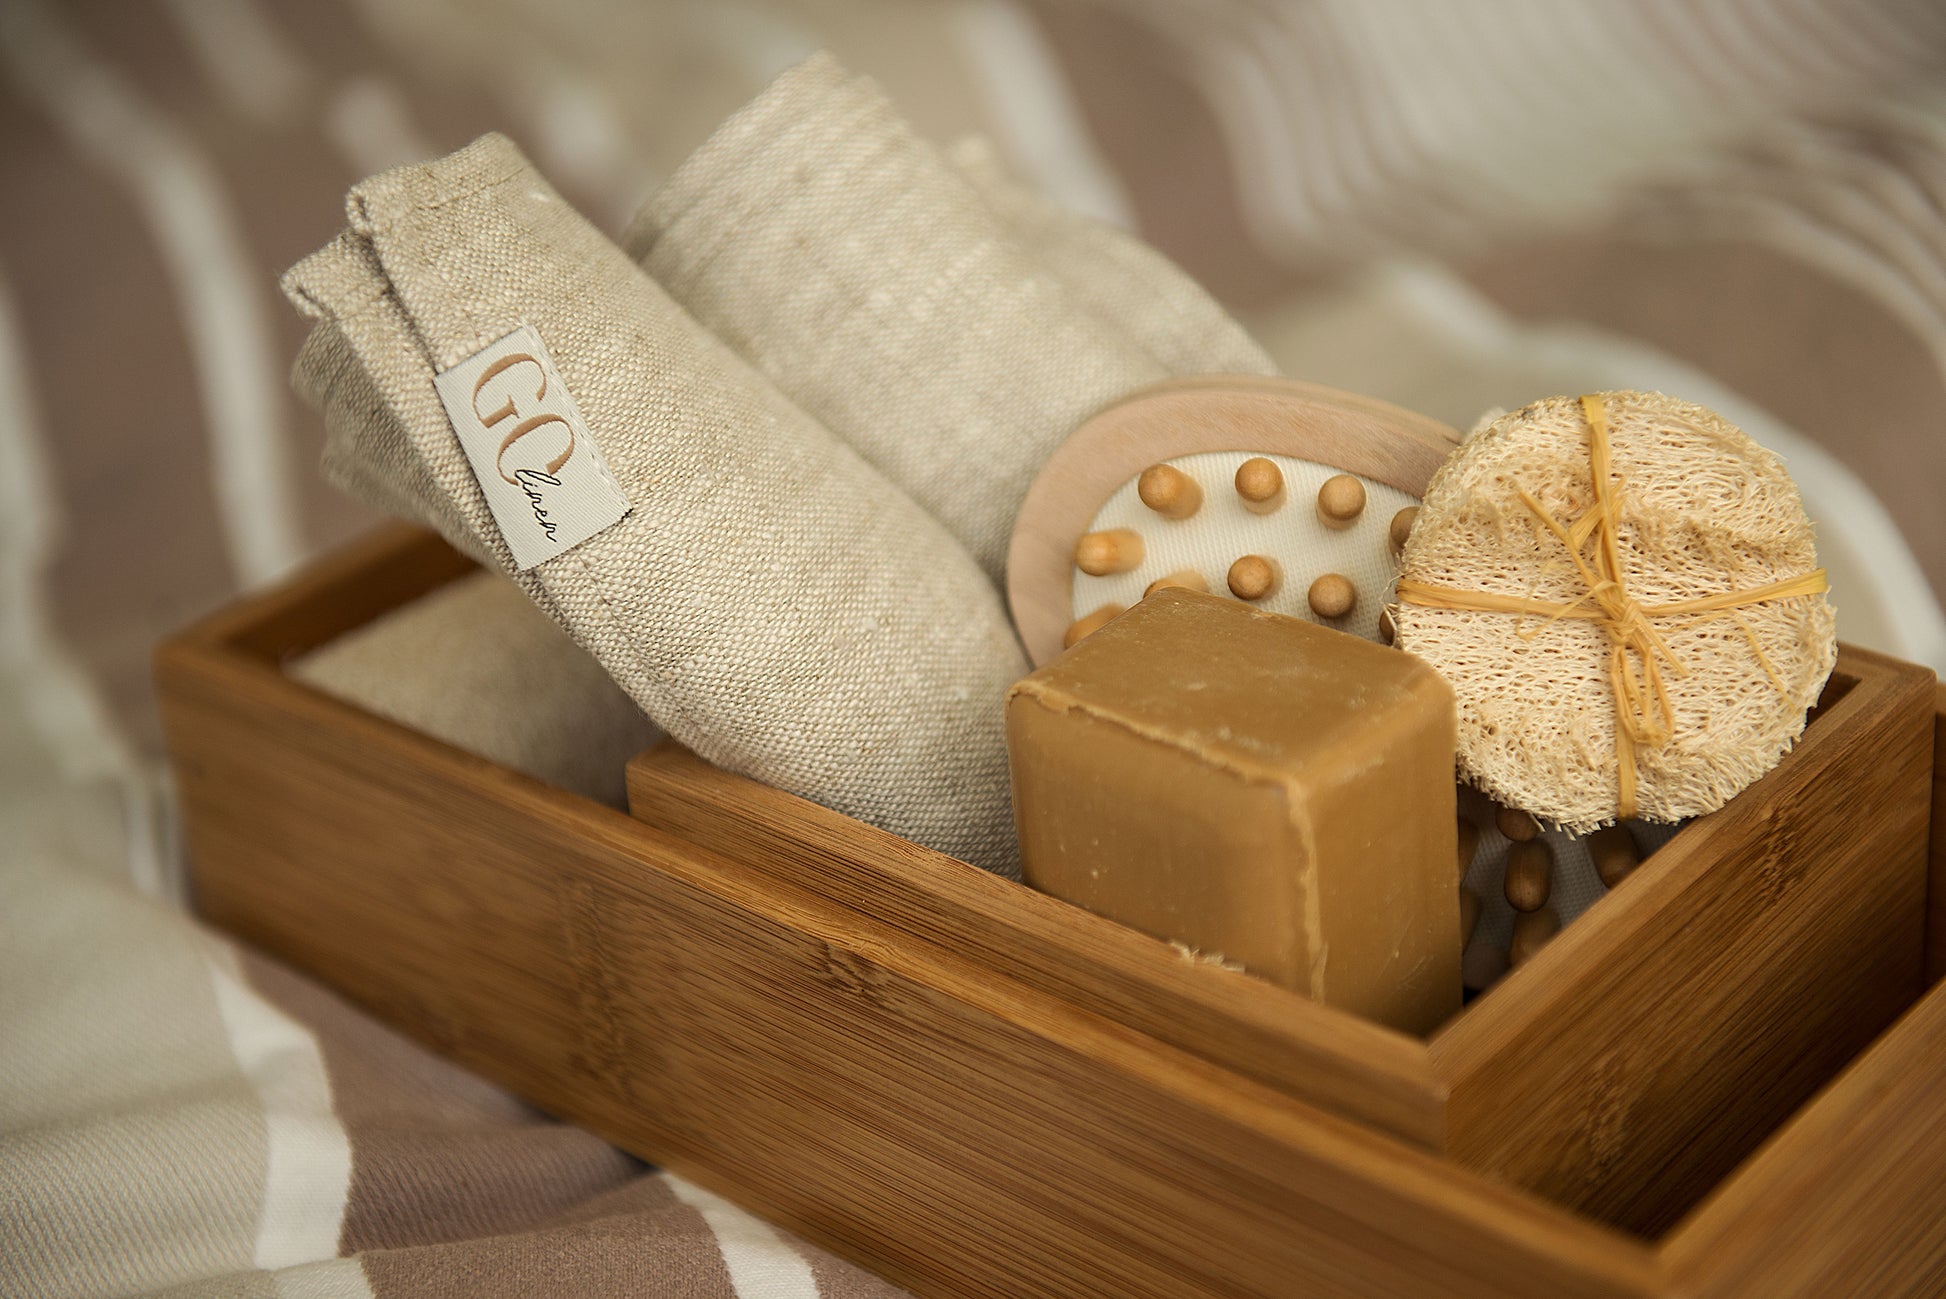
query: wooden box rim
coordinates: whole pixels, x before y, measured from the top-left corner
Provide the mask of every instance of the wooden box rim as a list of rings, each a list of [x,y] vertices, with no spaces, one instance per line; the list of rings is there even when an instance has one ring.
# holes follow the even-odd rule
[[[1510,1284],[1501,1293],[1563,1294],[1547,1278],[1574,1277],[1573,1293],[1625,1295],[1787,1293],[1751,1282],[1825,1230],[1866,1196],[1873,1162],[1911,1153],[1913,1129],[1946,1153],[1946,988],[1935,986],[1671,1229],[1653,1240],[1634,1236],[1456,1165],[1411,1143],[1437,1137],[1438,1113],[1454,1072],[1472,1067],[1500,1024],[1567,992],[1545,978],[1549,964],[1597,958],[1656,920],[1662,903],[1593,909],[1530,964],[1425,1042],[1252,980],[1184,961],[1160,943],[887,835],[887,873],[905,878],[984,914],[1013,909],[1028,932],[1079,930],[1109,968],[1128,960],[1183,1000],[1169,1011],[1202,1006],[1290,1044],[1269,1078],[1241,1074],[1086,1013],[1070,1016],[1077,1042],[1162,1085],[1189,1090],[1255,1127],[1266,1140],[1343,1170],[1351,1185],[1374,1189],[1444,1231],[1465,1230],[1474,1247],[1527,1261],[1535,1284]],[[913,960],[975,1000],[998,1006],[1045,999],[1033,979],[996,981],[975,961],[938,949],[896,953],[901,936],[876,923],[861,924],[830,898],[750,877],[743,866],[613,809],[560,790],[340,701],[285,676],[280,663],[474,569],[472,563],[416,529],[389,526],[336,553],[281,587],[232,605],[168,641],[157,652],[164,681],[220,674],[357,743],[386,746],[542,823],[583,835],[640,868],[680,875],[697,886],[853,942],[882,943],[890,961]],[[1307,1068],[1312,1053],[1353,1058],[1389,1086],[1361,1098],[1368,1112],[1349,1119],[1277,1091],[1276,1068]],[[731,1170],[642,1151],[844,1253],[854,1243],[751,1192]],[[1699,867],[1700,825],[1692,825],[1653,856],[1637,877],[1648,880]],[[1836,701],[1829,722],[1840,723],[1853,692]],[[1927,1239],[1925,1257],[1946,1256],[1946,1244]],[[628,1145],[595,1117],[591,1126]]]

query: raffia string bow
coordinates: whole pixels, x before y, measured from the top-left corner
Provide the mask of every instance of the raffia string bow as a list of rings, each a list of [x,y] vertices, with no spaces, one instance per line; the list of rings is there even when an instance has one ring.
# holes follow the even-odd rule
[[[1647,606],[1630,597],[1621,556],[1622,486],[1611,472],[1607,414],[1601,395],[1583,395],[1579,402],[1589,427],[1594,503],[1579,517],[1565,524],[1551,516],[1526,488],[1515,486],[1520,499],[1566,550],[1588,590],[1571,603],[1451,588],[1402,578],[1396,591],[1399,601],[1430,608],[1540,615],[1551,621],[1567,618],[1593,621],[1605,632],[1609,643],[1608,672],[1615,700],[1619,816],[1627,819],[1636,813],[1637,748],[1665,744],[1674,733],[1675,719],[1663,669],[1684,677],[1688,670],[1655,628],[1653,620],[1672,616],[1724,614],[1734,619],[1776,691],[1788,698],[1787,689],[1738,608],[1763,602],[1822,593],[1829,589],[1824,568],[1760,586]]]

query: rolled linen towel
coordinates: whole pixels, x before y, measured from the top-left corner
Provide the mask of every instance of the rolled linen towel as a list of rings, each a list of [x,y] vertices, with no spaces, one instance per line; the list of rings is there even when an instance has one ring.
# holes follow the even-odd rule
[[[1182,372],[1272,372],[1270,360],[1203,290],[1152,248],[1106,225],[1064,213],[1011,183],[978,146],[962,147],[951,161],[912,132],[874,85],[821,54],[792,69],[717,130],[633,220],[622,244],[691,313],[775,381],[782,390],[941,519],[998,580],[1018,507],[1043,460],[1084,417],[1132,389]]]
[[[368,381],[324,383],[339,342],[319,339],[299,386],[346,395],[334,408],[368,424],[334,443],[348,454],[385,455],[386,470],[345,472],[353,482],[396,473],[394,500],[465,548],[484,550],[593,654],[654,721],[708,759],[998,872],[1016,873],[1000,700],[1026,666],[992,585],[940,525],[691,318],[544,182],[508,140],[491,135],[439,161],[389,172],[353,188],[350,230],[284,277],[291,300],[341,339]],[[471,411],[445,404],[437,375],[470,384]],[[565,450],[508,474],[505,457],[540,445]],[[463,445],[449,408],[470,432],[504,441]],[[515,408],[545,398],[550,414]]]

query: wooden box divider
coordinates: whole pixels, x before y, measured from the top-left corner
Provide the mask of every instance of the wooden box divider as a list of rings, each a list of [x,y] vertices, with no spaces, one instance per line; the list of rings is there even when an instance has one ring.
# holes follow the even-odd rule
[[[1242,975],[1163,958],[1155,941],[779,791],[717,770],[670,745],[630,763],[630,805],[636,815],[779,881],[800,881],[913,935],[940,936],[981,963],[1332,1111],[1357,1118],[1635,1232],[1653,1235],[1705,1193],[1761,1139],[1914,1000],[1922,984],[1932,685],[1929,673],[1848,647],[1818,720],[1816,739],[1724,811],[1684,829],[1622,884],[1628,904],[1595,906],[1536,958],[1423,1042]],[[1815,796],[1819,784],[1870,769],[1876,781],[1839,806]]]

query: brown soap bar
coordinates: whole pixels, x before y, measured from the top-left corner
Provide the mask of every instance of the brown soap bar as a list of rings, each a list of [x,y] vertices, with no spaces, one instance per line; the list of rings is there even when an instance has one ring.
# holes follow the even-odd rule
[[[1452,691],[1422,660],[1354,636],[1210,595],[1175,588],[1160,590],[1009,691],[1006,728],[1025,881],[1037,888],[1165,939],[1236,962],[1260,976],[1406,1031],[1426,1033],[1459,1008],[1461,992]]]

